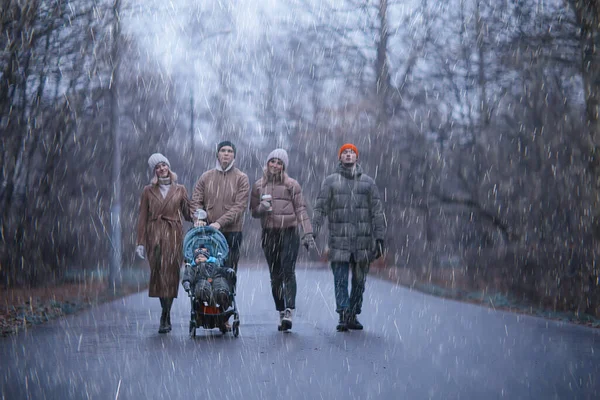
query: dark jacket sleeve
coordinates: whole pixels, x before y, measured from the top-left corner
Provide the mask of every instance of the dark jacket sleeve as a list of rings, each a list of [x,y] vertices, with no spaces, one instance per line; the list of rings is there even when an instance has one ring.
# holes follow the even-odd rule
[[[195,277],[195,267],[194,267],[190,264],[185,263],[185,266],[183,275],[182,279],[182,283],[187,281],[191,283],[189,284],[194,284],[196,280]]]
[[[313,221],[312,225],[315,238],[317,237],[320,231],[325,220],[325,217],[329,214],[331,205],[331,176],[325,179],[322,184],[313,210]]]
[[[370,210],[372,222],[373,232],[374,238],[384,240],[386,233],[386,225],[385,216],[383,211],[383,207],[378,188],[377,187],[374,181],[371,182],[370,201]]]

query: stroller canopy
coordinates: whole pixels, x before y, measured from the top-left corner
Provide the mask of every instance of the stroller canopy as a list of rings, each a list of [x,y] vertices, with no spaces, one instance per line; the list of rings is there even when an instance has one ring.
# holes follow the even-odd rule
[[[212,257],[214,257],[218,260],[220,265],[222,265],[229,252],[227,241],[220,231],[210,226],[204,226],[202,227],[196,227],[188,231],[184,238],[183,249],[184,261],[187,263],[191,263],[194,259],[193,254],[194,250],[200,247],[206,247],[209,251]]]

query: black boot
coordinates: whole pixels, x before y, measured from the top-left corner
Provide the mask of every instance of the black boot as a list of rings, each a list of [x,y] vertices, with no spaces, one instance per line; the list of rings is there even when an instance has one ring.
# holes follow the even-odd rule
[[[355,314],[350,314],[347,320],[347,328],[351,330],[363,330],[363,326],[358,320]]]
[[[161,314],[160,324],[159,328],[158,333],[162,334],[170,332],[167,326],[167,315],[164,309],[163,310]]]
[[[339,320],[337,325],[336,328],[338,332],[343,332],[348,331],[347,319],[346,314],[345,312],[340,312],[339,315]]]
[[[167,298],[165,302],[166,314],[166,326],[169,333],[172,329],[171,321],[170,316],[171,309],[173,302],[174,299],[172,298]]]
[[[160,298],[161,305],[162,309],[160,321],[160,324],[158,332],[159,334],[163,334],[169,332],[168,328],[167,327],[167,316],[166,299]]]

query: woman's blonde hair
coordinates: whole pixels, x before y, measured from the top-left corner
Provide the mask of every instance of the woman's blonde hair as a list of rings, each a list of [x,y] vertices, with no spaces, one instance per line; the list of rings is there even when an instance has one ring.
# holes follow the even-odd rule
[[[176,173],[170,170],[169,171],[170,178],[172,183],[176,183],[178,178]],[[153,185],[158,185],[159,181],[158,180],[158,175],[157,177],[155,170],[153,173],[153,176],[150,182]]]

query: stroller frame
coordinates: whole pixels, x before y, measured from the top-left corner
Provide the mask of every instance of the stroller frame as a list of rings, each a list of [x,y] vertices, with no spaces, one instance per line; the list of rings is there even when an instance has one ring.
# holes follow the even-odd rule
[[[191,288],[188,293],[190,299],[191,311],[189,327],[189,334],[192,338],[196,336],[196,329],[200,327],[207,329],[219,328],[223,335],[229,331],[225,324],[233,314],[234,319],[231,328],[234,337],[238,337],[240,324],[239,315],[235,298],[236,278],[233,282],[229,282],[232,287],[230,294],[231,305],[229,309],[223,311],[214,304],[205,305],[196,298],[194,294],[194,288]],[[201,245],[210,249],[211,254],[216,254],[219,266],[222,265],[227,256],[229,249],[225,238],[220,231],[209,226],[194,227],[188,231],[184,239],[184,260],[188,263],[193,262],[193,250]]]

